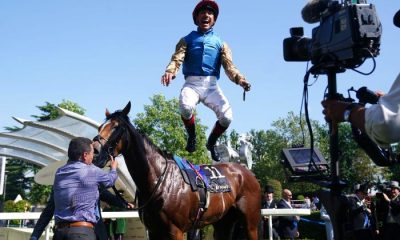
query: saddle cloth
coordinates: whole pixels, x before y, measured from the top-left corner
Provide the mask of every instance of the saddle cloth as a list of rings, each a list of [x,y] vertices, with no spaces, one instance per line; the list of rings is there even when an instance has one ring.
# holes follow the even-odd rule
[[[222,173],[218,165],[195,165],[184,159],[178,156],[174,156],[174,159],[179,167],[182,175],[185,182],[190,185],[193,191],[197,191],[199,187],[200,188],[204,188],[209,192],[217,193],[224,192],[230,192],[231,188],[226,178]]]

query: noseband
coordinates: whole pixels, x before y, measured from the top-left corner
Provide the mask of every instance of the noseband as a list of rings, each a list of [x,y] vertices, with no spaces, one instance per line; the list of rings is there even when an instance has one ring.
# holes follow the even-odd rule
[[[116,147],[118,143],[122,138],[125,131],[125,128],[121,126],[117,126],[114,131],[108,139],[98,135],[93,138],[93,141],[98,141],[101,147],[101,152],[104,148],[104,151],[108,154],[106,155],[110,155],[115,158],[116,157],[121,154],[119,153],[118,155],[114,155],[114,150]],[[104,140],[104,144],[103,144],[101,140]]]

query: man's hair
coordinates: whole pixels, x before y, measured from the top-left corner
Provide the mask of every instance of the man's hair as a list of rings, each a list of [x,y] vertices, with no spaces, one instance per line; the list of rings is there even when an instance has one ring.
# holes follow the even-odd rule
[[[68,155],[69,161],[78,161],[83,153],[86,152],[90,152],[91,150],[91,148],[92,140],[82,137],[78,137],[74,138],[70,141],[68,149]]]

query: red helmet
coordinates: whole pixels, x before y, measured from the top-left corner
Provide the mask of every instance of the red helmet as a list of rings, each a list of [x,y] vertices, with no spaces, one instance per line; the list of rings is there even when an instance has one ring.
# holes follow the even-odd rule
[[[194,23],[196,24],[196,18],[199,12],[204,9],[209,9],[213,11],[214,13],[215,20],[216,22],[219,12],[219,8],[217,3],[213,0],[201,0],[196,6],[194,9],[192,14]]]

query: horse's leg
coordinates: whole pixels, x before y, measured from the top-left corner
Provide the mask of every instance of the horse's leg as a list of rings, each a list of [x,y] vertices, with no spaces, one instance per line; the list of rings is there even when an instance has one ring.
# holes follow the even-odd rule
[[[257,200],[253,203],[246,202],[246,203],[239,201],[237,206],[240,212],[241,218],[241,222],[245,228],[246,229],[247,237],[250,240],[257,240],[258,238],[258,227],[260,220],[261,215],[260,212],[260,207],[253,207],[256,206],[260,206],[259,200],[258,202]]]
[[[231,208],[225,216],[217,222],[213,224],[214,230],[214,239],[217,240],[225,240],[232,239],[233,227],[238,220],[238,216],[236,211],[232,208]]]

